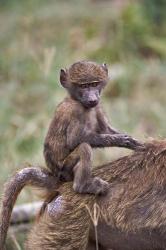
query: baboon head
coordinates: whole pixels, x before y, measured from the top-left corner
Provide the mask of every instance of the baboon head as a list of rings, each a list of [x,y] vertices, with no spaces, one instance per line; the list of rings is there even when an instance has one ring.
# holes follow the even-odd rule
[[[99,103],[101,91],[104,87],[108,81],[108,70],[106,64],[101,65],[90,61],[79,61],[70,66],[69,69],[61,69],[60,76],[60,81],[63,87],[67,89],[69,93],[74,99],[78,101],[86,108],[90,108],[94,107]]]

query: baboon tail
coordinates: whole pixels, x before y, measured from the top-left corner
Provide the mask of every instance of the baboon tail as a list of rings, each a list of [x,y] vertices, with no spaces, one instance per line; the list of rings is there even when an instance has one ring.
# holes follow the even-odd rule
[[[57,177],[51,175],[47,169],[34,167],[26,167],[16,173],[5,185],[5,187],[2,199],[1,206],[0,228],[0,250],[4,250],[5,248],[5,242],[9,225],[10,223],[11,214],[15,203],[19,194],[24,187],[25,186],[30,185],[28,186],[33,186],[39,188],[43,188],[47,191],[51,190],[55,190],[58,183]]]

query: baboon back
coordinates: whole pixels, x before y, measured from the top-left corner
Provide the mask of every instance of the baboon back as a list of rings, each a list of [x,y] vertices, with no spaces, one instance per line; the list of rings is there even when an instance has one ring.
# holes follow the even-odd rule
[[[137,150],[132,154],[119,159],[109,164],[99,167],[93,171],[94,176],[99,176],[110,183],[110,189],[108,194],[97,198],[92,195],[82,195],[74,193],[72,189],[71,183],[66,183],[59,188],[60,195],[51,201],[48,205],[43,215],[35,225],[30,234],[25,248],[29,250],[34,249],[56,249],[69,250],[78,249],[82,250],[87,249],[88,239],[95,240],[94,227],[94,210],[100,214],[97,225],[98,239],[101,249],[128,250],[166,249],[166,214],[165,210],[166,204],[166,194],[165,190],[166,178],[166,140],[162,141],[153,141],[146,144],[144,150]]]

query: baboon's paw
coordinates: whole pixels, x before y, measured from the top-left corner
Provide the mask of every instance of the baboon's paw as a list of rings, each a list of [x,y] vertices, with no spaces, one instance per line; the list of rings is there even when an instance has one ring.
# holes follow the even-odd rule
[[[109,183],[108,183],[100,178],[98,177],[94,177],[96,178],[91,178],[84,183],[78,185],[75,183],[74,182],[73,188],[76,192],[81,193],[86,193],[98,195],[103,195],[107,193],[109,188]]]

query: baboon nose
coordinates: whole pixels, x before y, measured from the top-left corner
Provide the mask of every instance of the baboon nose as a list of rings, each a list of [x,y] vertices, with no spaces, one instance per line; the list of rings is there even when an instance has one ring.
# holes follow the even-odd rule
[[[92,105],[92,107],[97,105],[98,101],[96,100],[91,100],[89,103],[91,107]]]

